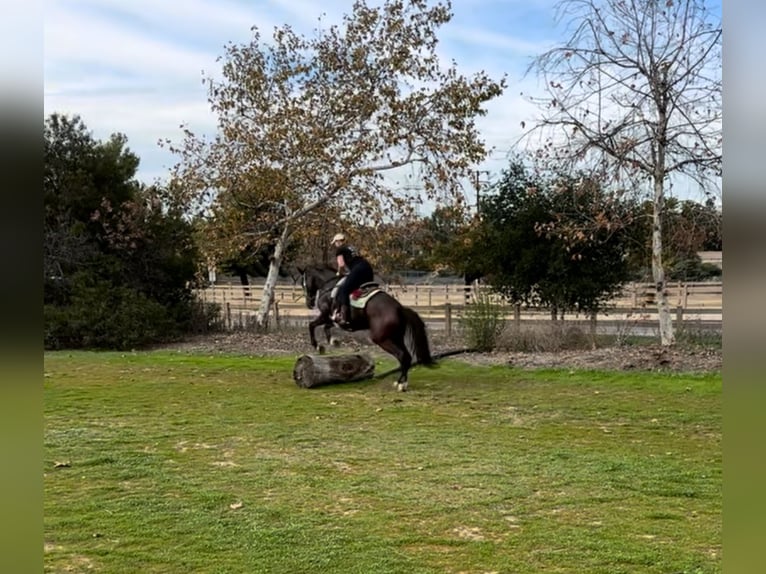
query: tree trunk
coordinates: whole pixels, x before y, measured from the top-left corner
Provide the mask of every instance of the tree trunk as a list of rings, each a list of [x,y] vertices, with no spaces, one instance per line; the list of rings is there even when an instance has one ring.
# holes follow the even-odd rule
[[[348,354],[346,355],[303,355],[297,359],[293,372],[293,378],[298,386],[304,388],[310,388],[326,384],[356,381],[372,378],[374,371],[374,361],[369,355],[361,354]]]
[[[668,132],[668,67],[666,66],[659,71],[660,77],[653,87],[658,112],[655,139],[656,144],[653,179],[654,189],[652,239],[652,269],[656,292],[655,300],[657,305],[660,338],[662,346],[672,346],[675,341],[672,319],[667,293],[665,276],[662,258],[662,218],[665,213],[665,206],[664,187],[666,176],[666,148]]]
[[[671,312],[667,294],[666,282],[662,258],[662,217],[664,210],[664,177],[655,175],[654,184],[653,218],[652,233],[652,269],[655,286],[655,301],[657,305],[660,337],[662,346],[672,346],[675,341]]]
[[[267,276],[264,284],[260,307],[256,315],[256,323],[259,328],[268,329],[269,323],[269,313],[273,303],[276,283],[279,276],[279,271],[290,234],[290,227],[286,224],[280,236],[276,241],[274,253],[271,259]]]

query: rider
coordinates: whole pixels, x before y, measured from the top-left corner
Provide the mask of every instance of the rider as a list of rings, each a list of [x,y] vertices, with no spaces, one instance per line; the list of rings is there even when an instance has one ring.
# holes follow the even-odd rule
[[[338,323],[341,327],[348,327],[350,323],[350,294],[364,283],[374,281],[374,273],[371,264],[352,246],[347,244],[345,234],[337,233],[330,242],[336,249],[336,259],[338,267],[337,275],[347,274],[346,279],[338,286],[337,301],[340,307],[340,315]]]

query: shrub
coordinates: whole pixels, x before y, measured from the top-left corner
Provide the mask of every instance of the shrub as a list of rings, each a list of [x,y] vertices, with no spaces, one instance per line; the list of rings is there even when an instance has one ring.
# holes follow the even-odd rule
[[[217,303],[208,303],[200,299],[195,297],[186,306],[187,312],[183,318],[182,325],[185,332],[196,334],[201,334],[218,331],[222,330],[221,309],[221,305]]]
[[[105,281],[89,281],[82,278],[73,284],[69,306],[44,305],[44,343],[46,349],[81,348],[126,350],[173,339],[180,334],[179,326],[166,308],[161,304],[130,288],[113,285]]]
[[[677,262],[668,270],[667,279],[671,281],[697,281],[720,280],[722,277],[722,269],[710,263],[703,263],[698,256],[694,258],[683,259]]]
[[[676,331],[676,344],[682,347],[695,347],[711,349],[721,349],[723,344],[723,340],[722,331],[707,329],[698,325],[693,322],[684,322]]]
[[[497,340],[505,325],[505,307],[497,303],[482,289],[477,289],[474,302],[466,306],[459,321],[463,334],[468,345],[478,351],[485,352],[494,350],[497,344]]]
[[[593,345],[593,340],[580,326],[551,321],[544,324],[538,324],[526,325],[519,328],[515,326],[504,331],[499,338],[497,346],[504,351],[527,352],[555,352],[565,350],[591,349]]]

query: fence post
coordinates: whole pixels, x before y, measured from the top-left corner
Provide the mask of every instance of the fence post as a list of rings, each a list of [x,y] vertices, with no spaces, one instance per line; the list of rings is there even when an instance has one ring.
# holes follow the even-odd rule
[[[231,306],[229,302],[225,302],[226,310],[226,328],[227,330],[231,330],[232,325],[231,312]]]
[[[521,321],[521,307],[520,303],[516,303],[514,306],[514,322],[517,332],[520,331]]]
[[[273,303],[274,320],[277,327],[278,329],[280,326],[279,306],[279,302],[275,299]]]
[[[452,336],[452,306],[450,302],[445,302],[445,328],[447,336]]]
[[[679,305],[676,308],[676,317],[677,327],[681,327],[683,320],[683,307]]]
[[[592,310],[590,318],[590,333],[591,337],[592,349],[596,350],[596,344],[597,322],[597,310]]]

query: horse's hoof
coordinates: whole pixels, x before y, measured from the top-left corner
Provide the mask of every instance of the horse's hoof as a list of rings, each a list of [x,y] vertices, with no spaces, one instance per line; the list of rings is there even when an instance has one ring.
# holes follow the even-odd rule
[[[331,337],[330,344],[335,347],[341,346],[340,345],[340,340],[334,337],[332,339]]]
[[[325,353],[325,347],[322,345],[318,345],[317,348],[318,353],[321,355]]]
[[[401,383],[397,382],[396,385],[397,390],[400,392],[406,392],[408,387],[408,383],[405,383],[407,382]]]

